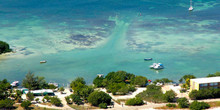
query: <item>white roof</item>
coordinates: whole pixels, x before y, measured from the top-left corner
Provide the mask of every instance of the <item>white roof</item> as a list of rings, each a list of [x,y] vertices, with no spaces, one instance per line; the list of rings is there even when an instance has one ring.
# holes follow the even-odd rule
[[[200,78],[192,79],[190,80],[198,83],[200,84],[203,83],[213,83],[220,82],[220,77],[208,77],[206,78]]]
[[[31,90],[30,92],[35,94],[42,93],[46,93],[44,92],[49,93],[53,93],[53,90],[49,89],[43,89],[41,90]],[[29,91],[24,91],[26,95]]]

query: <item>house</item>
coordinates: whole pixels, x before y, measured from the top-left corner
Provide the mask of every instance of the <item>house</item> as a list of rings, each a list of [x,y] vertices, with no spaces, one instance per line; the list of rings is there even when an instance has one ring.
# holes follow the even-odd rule
[[[44,95],[54,96],[54,94],[53,90],[49,89],[41,89],[43,90],[38,90],[24,91],[25,95],[26,94],[29,92],[33,93],[35,97],[36,96],[46,96]]]
[[[190,91],[195,90],[199,90],[209,88],[220,88],[220,77],[208,77],[206,78],[202,78],[190,79]]]

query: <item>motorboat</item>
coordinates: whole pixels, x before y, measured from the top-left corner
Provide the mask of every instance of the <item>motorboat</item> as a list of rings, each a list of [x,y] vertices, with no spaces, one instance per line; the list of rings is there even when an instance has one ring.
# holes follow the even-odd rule
[[[10,84],[12,87],[16,87],[19,86],[19,81],[15,81]]]
[[[188,10],[191,11],[193,11],[192,0],[190,0],[190,6]]]
[[[148,67],[152,68],[150,69],[161,70],[159,69],[164,69],[164,67],[162,63],[154,63]]]
[[[46,63],[48,61],[44,60],[42,61],[39,62],[41,63]]]
[[[144,61],[150,61],[154,59],[151,58],[145,58]]]

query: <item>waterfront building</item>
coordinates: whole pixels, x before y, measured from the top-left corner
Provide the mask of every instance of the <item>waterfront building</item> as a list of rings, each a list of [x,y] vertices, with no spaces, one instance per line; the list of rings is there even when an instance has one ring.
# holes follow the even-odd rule
[[[53,90],[49,89],[41,89],[43,90],[38,90],[24,91],[25,95],[26,94],[29,92],[33,93],[35,97],[36,96],[46,96],[44,95],[54,96],[54,94]]]
[[[208,77],[206,78],[202,78],[190,79],[190,91],[194,90],[198,90],[210,88],[220,88],[220,77]]]

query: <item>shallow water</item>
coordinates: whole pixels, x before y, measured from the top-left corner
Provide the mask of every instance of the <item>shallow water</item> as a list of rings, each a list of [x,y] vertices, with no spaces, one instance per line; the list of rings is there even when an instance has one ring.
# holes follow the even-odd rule
[[[185,74],[193,74],[198,77],[202,77],[220,70],[220,15],[218,11],[220,8],[220,1],[216,0],[206,1],[200,0],[194,1],[194,6],[195,10],[192,12],[188,12],[188,2],[184,0],[134,0],[117,0],[91,0],[87,1],[71,0],[26,0],[22,1],[16,0],[4,0],[0,2],[0,39],[9,43],[16,53],[0,57],[0,79],[6,78],[11,81],[16,80],[22,80],[28,71],[32,71],[37,75],[44,76],[49,81],[53,81],[61,83],[67,83],[79,76],[84,77],[88,83],[92,83],[93,78],[99,73],[106,74],[112,71],[124,70],[131,73],[148,77],[150,79],[162,78],[166,77],[176,81]],[[165,66],[165,70],[155,71],[148,68],[153,62],[162,62]],[[40,60],[47,60],[47,64],[39,64]],[[153,61],[144,61],[143,58],[153,58]]]

